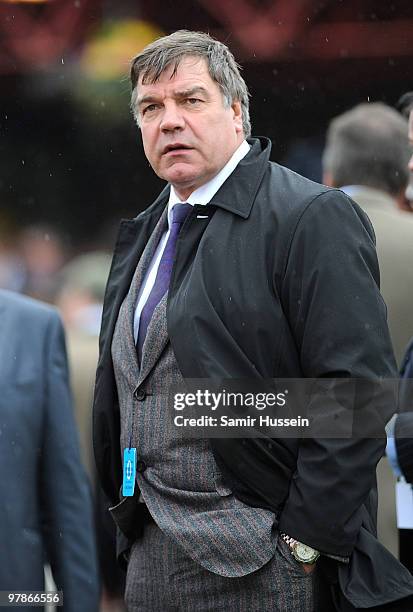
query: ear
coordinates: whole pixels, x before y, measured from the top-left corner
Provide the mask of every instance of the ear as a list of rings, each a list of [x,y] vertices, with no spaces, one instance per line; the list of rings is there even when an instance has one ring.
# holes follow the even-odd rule
[[[242,110],[241,103],[238,101],[234,101],[231,106],[231,108],[233,112],[233,119],[236,132],[236,133],[240,133],[243,132],[242,115]]]

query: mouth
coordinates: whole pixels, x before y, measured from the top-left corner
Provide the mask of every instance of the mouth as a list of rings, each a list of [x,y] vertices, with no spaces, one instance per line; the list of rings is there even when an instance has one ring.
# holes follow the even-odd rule
[[[164,147],[162,155],[171,154],[177,154],[182,153],[186,151],[192,150],[192,148],[187,145],[180,143],[173,143],[175,144],[170,144]]]

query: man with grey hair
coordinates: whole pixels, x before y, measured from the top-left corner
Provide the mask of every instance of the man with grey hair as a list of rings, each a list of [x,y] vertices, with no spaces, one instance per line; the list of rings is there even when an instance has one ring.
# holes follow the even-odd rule
[[[400,363],[408,342],[413,332],[413,312],[411,294],[413,283],[413,216],[404,210],[406,206],[405,192],[408,181],[408,164],[409,154],[406,121],[398,112],[382,103],[363,103],[333,119],[328,129],[326,146],[323,157],[323,179],[326,184],[341,188],[357,202],[368,215],[375,230],[381,275],[381,291],[388,309],[389,327],[397,359]],[[398,554],[395,496],[395,480],[385,457],[378,466],[378,533],[380,541],[394,554]]]
[[[413,340],[411,339],[402,363],[401,370],[402,381],[400,391],[399,414],[394,417],[388,426],[388,436],[387,455],[396,477],[405,479],[406,483],[399,481],[398,486],[402,488],[406,487],[409,493],[409,483],[413,483],[413,360]],[[413,555],[412,551],[413,537],[413,530],[404,528],[399,530],[400,560],[413,572]],[[408,138],[411,147],[413,143],[413,92],[408,92],[401,97],[397,105],[401,112],[408,120]],[[413,154],[408,163],[410,179],[406,195],[408,199],[413,200],[412,188],[413,184]],[[402,509],[407,516],[412,516],[412,507],[407,498]],[[413,327],[410,327],[410,335],[413,336]]]
[[[188,379],[259,381],[263,379],[339,376],[377,378],[394,376],[395,365],[378,284],[378,269],[371,226],[359,208],[344,193],[311,182],[270,161],[270,141],[250,138],[247,88],[229,48],[204,33],[180,31],[152,42],[131,62],[132,108],[141,131],[145,154],[156,174],[168,184],[149,209],[121,226],[105,296],[94,404],[94,449],[101,484],[112,503],[111,513],[119,529],[119,555],[127,563],[126,600],[129,611],[185,610],[290,611],[376,609],[395,601],[400,611],[413,591],[413,582],[409,573],[379,545],[374,535],[374,474],[385,440],[359,440],[276,438],[185,438],[171,425],[166,398],[169,388]],[[354,295],[360,295],[359,308],[354,308]]]
[[[409,152],[406,121],[397,111],[380,102],[359,105],[332,120],[328,129],[326,144],[323,156],[323,183],[340,188],[357,202],[369,217],[375,230],[381,275],[381,291],[388,308],[389,327],[397,360],[400,362],[413,329],[413,310],[411,306],[411,288],[413,284],[413,217],[403,210],[407,207],[405,195],[409,173],[408,168]]]

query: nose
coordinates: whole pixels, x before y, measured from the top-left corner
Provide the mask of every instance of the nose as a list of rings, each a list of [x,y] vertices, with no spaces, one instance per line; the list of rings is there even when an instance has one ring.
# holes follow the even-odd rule
[[[179,130],[183,129],[185,125],[184,117],[181,111],[176,103],[172,103],[170,104],[165,104],[160,126],[160,129],[164,132]]]

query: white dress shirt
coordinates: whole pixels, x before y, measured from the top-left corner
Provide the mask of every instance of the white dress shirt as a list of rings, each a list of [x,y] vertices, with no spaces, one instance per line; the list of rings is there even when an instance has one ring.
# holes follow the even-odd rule
[[[168,228],[161,238],[143,281],[138,294],[134,318],[134,337],[136,345],[139,329],[140,317],[144,306],[154,285],[160,261],[168,239],[172,220],[172,209],[177,203],[183,203],[176,193],[174,188],[171,184],[168,206]],[[192,205],[207,205],[220,188],[237,166],[240,161],[246,156],[250,149],[248,144],[245,139],[234,153],[227,163],[215,177],[191,193],[186,202]]]

